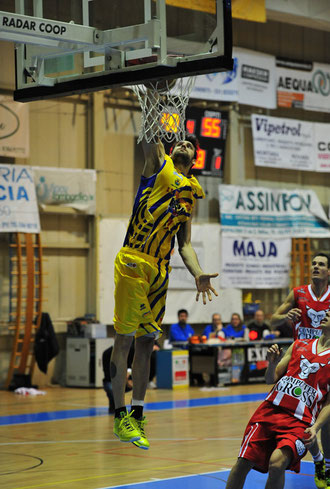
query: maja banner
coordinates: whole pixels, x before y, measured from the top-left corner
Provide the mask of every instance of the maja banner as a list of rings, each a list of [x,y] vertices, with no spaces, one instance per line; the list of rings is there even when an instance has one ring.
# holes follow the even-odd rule
[[[330,112],[330,65],[310,62],[303,62],[280,58],[276,58],[277,74],[277,103],[279,107],[294,108],[301,108],[308,110],[326,112]]]
[[[330,237],[330,225],[326,215],[314,191],[308,190],[255,187],[248,187],[229,185],[219,185],[220,218],[223,234],[236,237],[240,236],[247,237],[251,236],[266,237]]]
[[[316,171],[321,172],[330,172],[330,124],[322,123],[314,123],[314,144]]]
[[[314,127],[314,123],[292,119],[288,119],[252,114],[251,119],[253,139],[254,155],[255,166],[303,170],[310,171],[315,169]]]
[[[10,97],[0,96],[0,155],[15,158],[25,158],[29,157],[29,105],[16,102]]]
[[[222,267],[220,275],[220,283],[223,288],[273,288],[283,288],[289,286],[289,275],[291,254],[291,239],[262,239],[253,237],[246,239],[237,237],[233,238],[222,235]]]
[[[265,108],[276,108],[276,73],[275,57],[270,55],[240,48],[234,48],[233,53],[234,65],[232,71],[223,72],[197,76],[195,84],[190,96],[192,98],[200,98],[209,100],[228,101],[237,101],[243,104],[253,105]]]
[[[38,203],[41,205],[56,205],[74,208],[87,214],[95,214],[96,210],[96,170],[88,170],[72,169],[53,167],[33,167]]]
[[[39,233],[40,229],[39,215],[33,178],[33,173],[31,167],[27,167],[18,165],[10,165],[0,164],[0,232],[16,232]]]

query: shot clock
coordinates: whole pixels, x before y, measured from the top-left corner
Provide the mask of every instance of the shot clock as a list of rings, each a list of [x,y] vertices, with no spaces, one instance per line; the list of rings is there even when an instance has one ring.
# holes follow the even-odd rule
[[[197,175],[214,176],[222,177],[223,172],[225,153],[225,149],[228,121],[228,112],[224,111],[216,111],[187,107],[186,112],[186,134],[192,134],[196,136],[200,143],[200,149],[198,152],[196,163],[192,169],[192,173]]]

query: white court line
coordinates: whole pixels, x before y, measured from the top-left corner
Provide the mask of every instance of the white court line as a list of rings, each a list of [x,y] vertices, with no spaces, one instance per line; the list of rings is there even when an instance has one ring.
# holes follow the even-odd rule
[[[183,476],[171,477],[167,478],[157,479],[156,482],[158,481],[165,481],[177,479],[192,477],[207,475],[222,472],[230,471],[230,469],[228,468],[223,468],[225,469],[220,469],[215,471],[203,473],[185,475]],[[108,489],[125,487],[151,483],[155,482],[155,481],[156,480],[149,480],[147,481],[132,483],[112,486],[108,486],[101,488],[97,488],[100,489]]]
[[[56,440],[42,441],[35,441],[13,442],[1,442],[0,446],[31,445],[59,444],[63,444],[72,443],[72,444],[79,443],[114,443],[120,443],[118,439],[110,438],[112,439],[90,440],[62,440],[54,441]],[[222,441],[239,440],[242,438],[235,438],[231,437],[225,438],[226,437],[214,438],[203,438],[197,437],[199,438],[149,438],[150,441],[171,441],[175,442],[180,441]]]

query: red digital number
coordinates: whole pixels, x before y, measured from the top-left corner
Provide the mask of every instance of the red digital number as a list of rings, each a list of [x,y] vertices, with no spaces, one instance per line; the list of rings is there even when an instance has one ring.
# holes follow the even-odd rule
[[[222,161],[222,157],[221,156],[217,156],[214,161],[214,169],[216,170],[220,170]]]
[[[199,149],[197,153],[196,163],[195,164],[192,168],[193,169],[202,170],[205,168],[206,154],[206,150],[200,149]]]
[[[195,134],[195,129],[196,121],[192,119],[190,119],[186,121],[186,124],[187,132],[191,135]]]
[[[204,137],[219,138],[221,135],[221,119],[217,118],[208,117],[204,117],[202,118],[201,129],[201,136]]]

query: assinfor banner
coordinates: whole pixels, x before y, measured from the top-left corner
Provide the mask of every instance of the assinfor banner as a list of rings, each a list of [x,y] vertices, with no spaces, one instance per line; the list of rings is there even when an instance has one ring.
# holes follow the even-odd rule
[[[236,186],[232,185],[219,185],[220,219],[222,233],[228,236],[240,236],[247,237],[251,236],[268,237],[330,237],[330,224],[315,192],[310,190]]]

